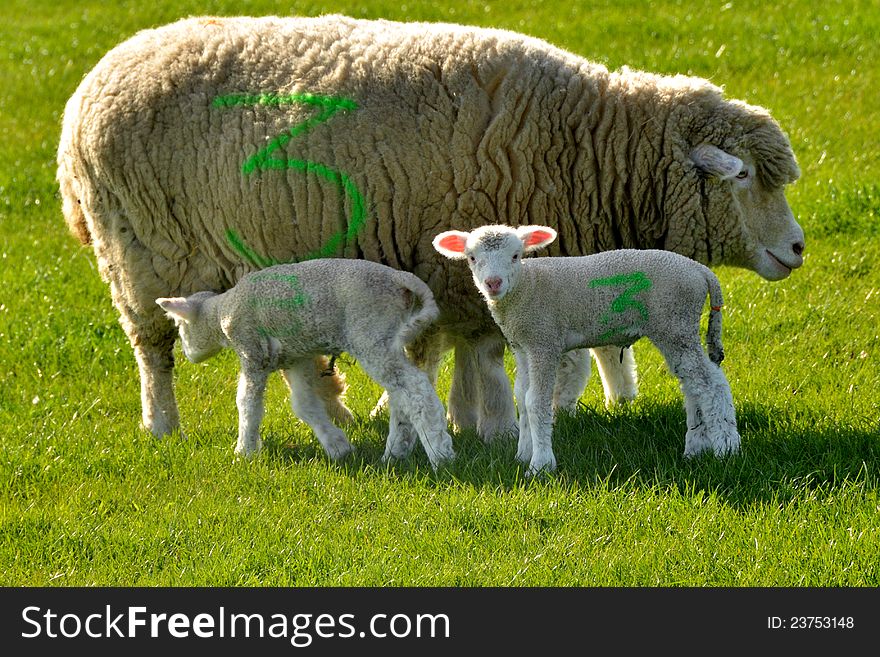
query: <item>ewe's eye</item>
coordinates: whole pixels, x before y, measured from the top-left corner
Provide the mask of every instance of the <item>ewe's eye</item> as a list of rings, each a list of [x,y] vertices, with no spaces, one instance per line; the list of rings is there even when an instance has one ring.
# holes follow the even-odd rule
[[[747,168],[743,168],[735,177],[739,180],[744,180],[748,178],[749,176],[749,172]]]

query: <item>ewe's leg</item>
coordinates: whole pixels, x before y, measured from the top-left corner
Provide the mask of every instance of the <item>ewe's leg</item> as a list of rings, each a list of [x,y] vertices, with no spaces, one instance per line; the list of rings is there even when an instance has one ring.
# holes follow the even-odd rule
[[[529,375],[529,386],[526,395],[526,405],[529,427],[532,437],[532,455],[527,475],[532,477],[542,471],[553,471],[556,467],[556,459],[552,449],[553,414],[552,407],[552,397],[555,384],[555,377],[560,355],[555,354],[531,352],[526,355]]]
[[[250,367],[243,361],[240,373],[236,400],[239,416],[239,426],[238,441],[234,453],[247,457],[255,454],[260,451],[262,444],[259,433],[259,429],[264,411],[264,395],[268,374],[266,370]]]
[[[315,393],[321,400],[330,418],[337,423],[346,424],[353,421],[353,415],[344,402],[346,387],[345,375],[336,368],[330,369],[330,359],[325,356],[319,356],[314,359],[314,380],[311,386]]]
[[[573,413],[577,410],[577,404],[585,389],[591,374],[591,361],[588,349],[579,349],[567,352],[562,356],[558,370],[553,398],[553,407]]]
[[[624,349],[621,355],[621,347],[611,346],[593,348],[591,351],[596,361],[603,385],[607,407],[620,403],[634,400],[638,393],[636,366],[632,348]]]
[[[498,436],[507,435],[517,435],[518,425],[509,376],[504,367],[504,358],[505,342],[499,334],[483,337],[477,342],[475,350],[477,372],[479,376],[477,393],[480,404],[477,425],[477,432],[485,442],[490,442]]]
[[[516,459],[525,464],[531,462],[533,441],[529,423],[529,416],[526,406],[526,398],[529,388],[529,372],[527,359],[523,351],[513,352],[516,364],[514,391],[519,413],[519,433]]]
[[[355,354],[365,372],[388,391],[391,408],[395,414],[399,413],[410,421],[421,441],[433,468],[453,459],[455,455],[450,437],[446,429],[446,420],[443,407],[427,375],[412,364],[402,352],[397,353],[393,350],[376,349],[375,347]],[[389,442],[385,452],[395,447]]]
[[[334,460],[340,460],[352,451],[353,447],[342,430],[333,425],[327,412],[325,401],[315,389],[320,385],[316,383],[313,364],[308,361],[301,361],[292,367],[281,372],[290,390],[290,402],[293,413],[312,429],[328,456]]]
[[[179,413],[174,394],[173,383],[173,369],[174,365],[173,350],[174,340],[176,333],[168,333],[156,342],[151,343],[133,338],[135,356],[138,363],[141,389],[142,425],[155,436],[160,437],[170,433],[179,427]]]
[[[684,397],[688,421],[684,454],[689,457],[710,450],[719,456],[739,451],[740,437],[737,430],[732,397],[728,383],[721,369],[710,360],[698,344],[685,350],[660,347],[670,369],[678,377]]]
[[[152,254],[137,239],[138,231],[133,230],[132,224],[140,221],[149,226],[150,217],[130,217],[120,200],[100,184],[97,189],[86,185],[88,191],[76,206],[92,219],[95,252],[101,277],[109,282],[113,303],[120,315],[119,320],[133,348],[139,370],[143,426],[158,438],[179,428],[179,415],[173,388],[173,346],[179,334],[174,324],[154,301],[159,297],[171,296],[176,292],[155,272]]]
[[[477,429],[479,414],[479,394],[478,387],[479,373],[475,351],[471,345],[462,342],[455,344],[453,374],[448,397],[448,418],[451,424],[459,431],[469,429]]]

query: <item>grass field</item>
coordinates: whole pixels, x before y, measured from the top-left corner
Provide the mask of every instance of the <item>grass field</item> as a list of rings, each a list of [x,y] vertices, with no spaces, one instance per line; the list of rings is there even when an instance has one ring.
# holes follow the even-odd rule
[[[3,586],[143,585],[808,586],[878,586],[880,582],[880,425],[880,118],[875,101],[880,83],[880,5],[857,1],[767,3],[762,0],[546,3],[516,0],[501,2],[275,2],[6,0],[0,26],[0,582]],[[271,381],[263,430],[267,449],[253,462],[234,461],[236,364],[229,354],[203,367],[180,361],[176,382],[187,439],[155,440],[139,429],[140,405],[136,365],[91,253],[66,232],[54,179],[54,160],[63,105],[82,77],[108,49],[137,30],[190,14],[318,14],[333,11],[369,17],[452,21],[516,29],[609,65],[701,75],[725,86],[728,95],[768,107],[790,136],[804,174],[788,195],[807,236],[806,265],[786,281],[771,284],[744,270],[718,268],[726,295],[724,368],[730,380],[744,442],[741,456],[683,460],[684,414],[676,382],[648,342],[635,345],[641,380],[641,397],[628,408],[605,411],[598,376],[588,386],[580,413],[559,417],[554,444],[560,470],[538,481],[525,481],[511,445],[483,445],[472,432],[454,436],[460,458],[447,470],[434,475],[419,447],[411,459],[387,468],[380,463],[387,421],[366,419],[380,390],[347,361],[351,408],[362,418],[350,432],[358,452],[343,465],[330,464],[305,426],[291,418],[280,377]],[[439,392],[448,391],[449,367],[443,369]]]

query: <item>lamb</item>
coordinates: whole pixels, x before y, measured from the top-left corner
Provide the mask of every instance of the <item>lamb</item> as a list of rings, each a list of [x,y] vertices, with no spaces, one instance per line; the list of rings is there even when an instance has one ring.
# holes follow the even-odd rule
[[[106,54],[75,90],[64,109],[57,174],[67,226],[85,243],[90,243],[139,365],[143,425],[158,436],[174,431],[180,422],[172,386],[174,327],[153,299],[231,288],[245,273],[276,263],[328,256],[366,259],[415,273],[431,287],[441,313],[436,323],[411,346],[413,355],[433,379],[445,351],[454,347],[455,363],[448,404],[450,420],[460,428],[475,427],[484,439],[516,427],[516,409],[503,365],[504,340],[465,272],[436,257],[430,237],[443,230],[499,223],[548,225],[559,232],[550,254],[576,256],[625,247],[676,251],[702,262],[745,267],[772,281],[784,278],[803,263],[804,236],[785,199],[784,188],[800,174],[787,137],[765,109],[722,97],[722,89],[698,77],[656,75],[630,69],[612,70],[534,38],[502,30],[453,25],[362,20],[329,14],[321,17],[195,17],[138,33]],[[632,397],[637,390],[630,352],[620,365],[616,348],[595,348],[609,399]],[[558,395],[559,405],[571,405],[579,398],[590,364],[583,356],[570,363],[571,382]]]
[[[310,426],[331,459],[340,460],[353,449],[343,430],[333,425],[315,383],[313,359],[316,355],[348,353],[355,357],[363,369],[389,392],[391,424],[383,460],[409,455],[417,434],[434,469],[456,456],[446,426],[444,408],[426,374],[410,363],[403,348],[438,316],[438,309],[427,285],[411,273],[398,271],[377,263],[343,259],[317,259],[302,263],[273,266],[247,275],[223,294],[203,290],[185,298],[157,298],[156,303],[177,323],[185,356],[194,363],[205,361],[227,346],[235,350],[241,363],[237,399],[239,426],[236,454],[250,456],[262,449],[259,428],[263,414],[263,395],[269,373],[280,369],[289,387],[292,411]]]
[[[610,346],[619,350],[646,336],[660,350],[673,374],[678,378],[684,395],[688,426],[684,454],[689,457],[711,449],[718,457],[738,451],[740,444],[730,387],[718,364],[722,361],[721,326],[722,293],[718,279],[706,266],[669,251],[626,249],[579,257],[546,257],[523,260],[523,255],[549,245],[558,234],[550,227],[488,225],[470,232],[446,231],[434,237],[433,246],[449,259],[467,259],[475,284],[515,354],[516,364],[515,392],[520,411],[517,459],[528,464],[528,475],[555,470],[556,462],[551,443],[553,418],[552,397],[558,365],[564,352],[585,347]],[[708,291],[711,306],[707,335],[708,358],[700,342],[700,318]]]

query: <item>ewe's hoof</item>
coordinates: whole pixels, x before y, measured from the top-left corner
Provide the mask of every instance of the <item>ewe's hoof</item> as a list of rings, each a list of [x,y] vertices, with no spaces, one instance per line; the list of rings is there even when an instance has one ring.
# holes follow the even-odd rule
[[[549,474],[556,470],[556,460],[554,456],[550,459],[545,461],[532,461],[529,466],[526,472],[526,476],[529,478],[533,478]]]

